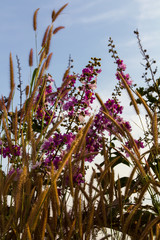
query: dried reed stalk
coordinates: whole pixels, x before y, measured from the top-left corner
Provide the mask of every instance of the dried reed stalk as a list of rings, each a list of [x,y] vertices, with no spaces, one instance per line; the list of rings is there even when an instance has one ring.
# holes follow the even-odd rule
[[[15,143],[17,143],[17,137],[18,123],[18,113],[17,108],[16,106],[14,119],[13,124],[14,122],[13,127],[14,135],[15,139]]]
[[[142,97],[138,91],[136,91],[136,93],[142,103],[148,114],[152,122],[153,116],[146,102]]]
[[[136,101],[132,93],[130,88],[127,83],[123,77],[119,71],[119,75],[125,87],[132,102],[135,110],[138,116],[140,114],[138,106]]]
[[[14,154],[14,153],[12,145],[11,134],[7,128],[6,123],[4,117],[5,116],[2,116],[2,120],[4,129],[6,134],[7,139],[9,148],[12,154],[13,156]]]
[[[94,206],[92,206],[90,213],[88,217],[88,223],[86,229],[86,240],[89,240],[90,239],[90,235],[91,229],[93,225],[94,211]]]
[[[35,32],[37,29],[37,14],[40,8],[36,9],[36,11],[34,12],[33,19],[33,28]]]

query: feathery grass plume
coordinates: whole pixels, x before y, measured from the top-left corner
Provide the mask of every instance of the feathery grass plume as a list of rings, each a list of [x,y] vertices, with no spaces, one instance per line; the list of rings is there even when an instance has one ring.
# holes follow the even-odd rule
[[[140,159],[140,153],[136,143],[132,136],[128,130],[123,123],[123,127],[124,129],[126,134],[127,134],[129,141],[130,144],[133,148],[138,158]]]
[[[29,85],[27,85],[25,89],[26,99],[28,97],[29,91]]]
[[[76,150],[78,153],[80,149],[83,145],[83,141],[84,143],[87,134],[89,130],[89,128],[90,128],[93,121],[93,116],[91,117],[90,118],[86,124],[84,128],[83,135],[78,146],[77,146]]]
[[[42,192],[38,198],[37,202],[34,204],[32,208],[29,216],[27,222],[30,228],[31,232],[32,233],[35,229],[37,225],[38,221],[42,208],[42,207],[44,203],[47,199],[48,195],[48,192],[49,190],[47,186],[46,189],[43,191]]]
[[[46,71],[48,68],[50,63],[53,53],[50,53],[47,58],[46,61]]]
[[[157,122],[158,124],[157,119],[157,115],[156,108],[154,111],[152,124],[153,138],[156,150],[157,149],[158,151],[158,133]]]
[[[71,156],[76,147],[79,143],[79,142],[81,139],[83,135],[84,134],[86,134],[82,131],[85,129],[81,128],[79,132],[78,132],[75,140],[73,141],[71,146],[67,153],[65,154],[61,164],[59,167],[59,168],[54,176],[54,180],[56,181],[60,175],[64,167],[68,161],[68,160]]]
[[[146,183],[144,187],[143,187],[136,203],[132,210],[131,210],[129,215],[128,216],[125,220],[124,225],[123,223],[122,234],[123,232],[122,240],[125,240],[126,235],[127,231],[128,228],[131,222],[134,215],[140,206],[143,199],[144,195],[146,192],[149,186],[149,182],[147,183]]]
[[[55,13],[53,9],[52,13],[52,21],[53,23],[56,19],[64,9],[68,4],[68,3],[63,6]]]
[[[15,208],[16,214],[20,208],[21,207],[22,207],[21,201],[22,197],[22,188],[24,183],[25,183],[27,176],[27,168],[28,167],[24,166],[23,171],[20,176],[16,190],[15,203]]]
[[[147,112],[151,120],[153,120],[153,115],[150,110],[146,102],[142,97],[138,91],[136,91],[136,93],[140,100]]]
[[[8,99],[7,106],[7,110],[9,110],[11,102],[13,98],[13,94],[15,85],[14,80],[14,76],[13,63],[12,56],[10,52],[9,63],[10,61],[10,93]]]
[[[136,158],[133,154],[126,146],[122,144],[122,146],[126,151],[129,155],[132,160],[138,168],[140,171],[143,177],[146,178],[146,173],[144,169],[139,160],[139,159]]]
[[[47,57],[46,53],[46,49],[44,48],[41,53],[39,60],[39,65],[41,65],[43,60]]]
[[[104,112],[109,113],[109,112],[102,100],[98,94],[99,93],[95,93],[95,95],[97,98],[104,111]]]
[[[50,25],[47,26],[49,27],[47,27],[45,32],[43,38],[41,46],[44,47],[46,43],[47,38],[49,29],[50,27]]]
[[[2,97],[2,101],[0,98],[0,106],[1,110],[3,113],[5,119],[8,125],[8,112],[6,108],[3,96]]]
[[[136,101],[132,93],[130,88],[125,80],[120,72],[119,73],[118,72],[119,76],[121,79],[125,87],[132,102],[135,110],[138,116],[140,114],[138,106]]]
[[[111,120],[111,121],[118,129],[122,136],[125,136],[125,133],[123,129],[122,128],[110,114],[104,111],[102,111],[109,120]]]
[[[76,218],[75,218],[71,226],[70,227],[70,228],[67,238],[64,239],[69,240],[70,240],[72,236],[73,231],[75,226],[76,220]]]
[[[151,221],[149,221],[149,222],[146,226],[144,230],[139,237],[139,240],[141,240],[145,239],[145,238],[149,232],[150,231],[151,231],[154,226],[160,222],[160,216],[158,216]],[[158,240],[160,238],[156,239]]]
[[[31,47],[29,55],[29,65],[30,67],[33,66],[33,49]]]
[[[11,185],[13,180],[16,175],[16,172],[11,173],[13,174],[7,176],[4,184],[3,192],[3,196],[4,196],[8,195],[8,191],[10,186]]]
[[[55,16],[56,13],[55,10],[53,10],[51,15],[52,21],[53,22],[55,20],[53,20]]]
[[[64,26],[60,26],[56,28],[55,28],[53,32],[53,34],[55,34],[62,29],[66,28]]]
[[[51,40],[53,33],[53,25],[51,25],[49,31],[47,40],[46,45],[46,49],[45,47],[46,53],[46,55],[48,55],[51,42]]]
[[[13,129],[14,133],[15,143],[17,142],[17,137],[18,123],[18,113],[17,108],[16,106],[15,112],[13,124]]]
[[[37,14],[40,8],[37,8],[35,12],[34,11],[33,20],[33,28],[35,32],[37,29]]]
[[[11,134],[7,128],[6,123],[4,117],[5,116],[2,116],[2,120],[4,129],[6,134],[7,139],[9,148],[12,154],[13,156],[14,154],[14,153],[12,145]]]

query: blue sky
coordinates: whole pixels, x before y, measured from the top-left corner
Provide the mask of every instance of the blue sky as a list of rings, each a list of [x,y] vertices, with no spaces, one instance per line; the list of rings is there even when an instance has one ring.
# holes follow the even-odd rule
[[[129,73],[135,83],[139,85],[143,83],[141,76],[143,72],[143,68],[140,63],[142,60],[138,47],[136,38],[132,31],[139,30],[143,46],[148,49],[148,54],[157,60],[157,65],[159,64],[160,48],[160,1],[154,0],[120,0],[70,0],[68,5],[55,23],[55,27],[62,25],[66,27],[53,37],[51,47],[53,53],[53,57],[51,62],[49,71],[58,85],[60,85],[63,74],[68,64],[69,53],[74,60],[74,72],[80,73],[83,67],[87,64],[91,57],[102,58],[102,72],[98,79],[98,87],[97,91],[101,97],[105,100],[111,97],[111,93],[116,83],[115,74],[116,67],[113,60],[108,52],[108,40],[110,36],[113,39],[120,58],[123,59],[127,67],[126,73]],[[10,1],[10,0],[1,1],[0,16],[0,31],[1,35],[0,40],[0,80],[1,82],[0,95],[9,93],[9,53],[12,52],[15,72],[15,80],[18,85],[18,81],[16,55],[19,57],[22,69],[21,73],[24,86],[29,83],[30,77],[30,70],[28,64],[28,57],[30,48],[35,49],[35,37],[32,25],[33,14],[36,9],[40,8],[38,15],[38,49],[40,50],[41,41],[46,28],[51,22],[51,14],[53,9],[57,10],[68,1],[61,0],[29,0],[25,1],[19,0]]]

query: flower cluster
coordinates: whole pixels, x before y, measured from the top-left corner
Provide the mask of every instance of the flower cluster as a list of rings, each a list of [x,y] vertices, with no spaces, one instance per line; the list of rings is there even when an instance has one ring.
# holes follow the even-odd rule
[[[12,148],[11,150],[10,148],[7,144],[6,146],[4,142],[3,144],[1,140],[0,142],[0,153],[3,157],[4,158],[8,157],[10,160],[12,156],[15,156],[13,157],[20,156],[21,152],[20,149],[21,151],[21,147],[17,145],[13,145],[11,146]]]
[[[119,74],[119,72],[130,87],[132,84],[132,80],[130,79],[130,75],[128,74],[124,74],[125,69],[126,71],[126,65],[122,62],[124,61],[119,59],[117,60],[116,61],[117,66],[118,64],[116,76],[117,80],[120,80],[121,79]]]

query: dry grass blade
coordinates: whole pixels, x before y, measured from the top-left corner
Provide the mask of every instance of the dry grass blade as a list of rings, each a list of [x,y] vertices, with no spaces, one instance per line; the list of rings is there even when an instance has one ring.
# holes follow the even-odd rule
[[[138,116],[140,112],[139,113],[139,109],[136,101],[132,93],[130,88],[127,83],[119,71],[119,75],[128,93],[128,95],[129,95],[134,107],[137,114]]]
[[[141,204],[142,198],[143,200],[144,195],[148,188],[149,184],[149,181],[142,189],[140,195],[136,204],[132,210],[130,212],[128,216],[125,221],[124,226],[123,224],[122,234],[123,232],[122,240],[125,240],[125,237],[127,232],[127,228],[128,228],[130,223],[132,220],[132,218]]]
[[[42,205],[43,205],[47,197],[48,193],[48,188],[46,188],[40,195],[37,201],[32,208],[32,210],[31,211],[27,222],[30,228],[31,232],[34,231],[37,225],[38,219],[42,209]]]
[[[35,32],[37,29],[37,14],[40,8],[36,9],[36,11],[34,12],[33,19],[33,28]]]
[[[75,227],[76,219],[74,219],[74,220],[71,226],[70,225],[70,230],[68,234],[67,238],[64,239],[69,240],[71,239],[74,228]]]
[[[147,105],[146,101],[145,101],[139,93],[137,90],[136,93],[142,103],[146,110],[151,120],[153,119],[153,116],[148,106]]]
[[[122,145],[123,147],[129,155],[140,171],[143,177],[146,178],[146,173],[143,167],[140,162],[133,154],[125,145]]]
[[[117,127],[119,131],[122,136],[125,136],[125,134],[122,128],[121,127],[111,115],[103,111],[102,111],[109,120],[111,120],[112,123]]]
[[[46,225],[48,233],[49,233],[49,238],[50,236],[51,240],[55,240],[54,235],[53,237],[52,231],[48,223]]]
[[[14,121],[13,128],[15,140],[15,144],[17,141],[17,136],[18,122],[18,116],[17,107],[16,107]]]
[[[3,116],[2,117],[3,125],[6,135],[8,143],[9,148],[12,154],[13,155],[14,155],[14,151],[13,150],[11,136],[9,130],[7,128],[5,120]]]
[[[124,124],[123,127],[128,137],[130,146],[132,146],[132,147],[134,150],[138,158],[140,159],[140,153],[136,143],[132,136],[128,130],[125,126]]]
[[[124,195],[126,200],[128,197],[128,193],[131,188],[131,184],[135,173],[137,169],[137,167],[135,166],[132,171],[129,178],[128,179],[128,180],[125,187],[125,194]]]
[[[121,157],[119,156],[117,157],[109,163],[106,165],[105,169],[100,176],[99,181],[98,179],[98,184],[100,184],[108,171],[109,171],[109,168]]]
[[[28,240],[32,240],[30,229],[28,224],[26,224],[26,226],[27,238]]]
[[[65,8],[67,7],[68,3],[66,4],[59,9],[55,14],[54,10],[52,13],[52,21],[53,23],[56,19],[64,9]]]
[[[144,230],[139,238],[139,240],[141,240],[145,239],[145,238],[149,232],[150,231],[152,230],[153,226],[154,226],[158,223],[160,222],[160,216],[159,216],[155,218],[151,221],[149,221],[149,222],[146,226]]]

